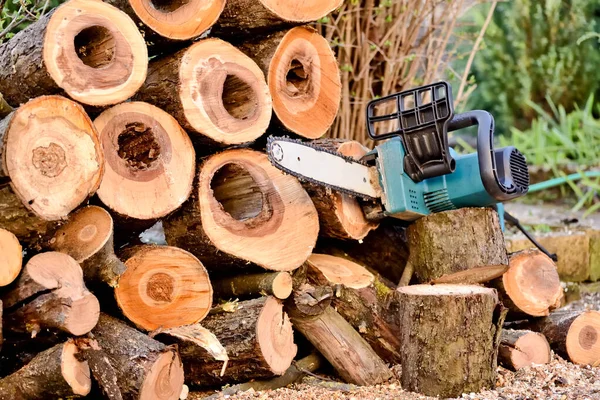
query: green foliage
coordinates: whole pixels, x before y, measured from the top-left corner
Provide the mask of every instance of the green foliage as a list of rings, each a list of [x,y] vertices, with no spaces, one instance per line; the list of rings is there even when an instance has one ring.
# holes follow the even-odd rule
[[[38,19],[50,10],[65,0],[0,0],[0,44],[13,36],[18,32],[24,29],[30,24]]]

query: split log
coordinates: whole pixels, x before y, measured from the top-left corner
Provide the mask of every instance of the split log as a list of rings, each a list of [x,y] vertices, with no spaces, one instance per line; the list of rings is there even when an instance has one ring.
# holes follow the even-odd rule
[[[7,286],[15,280],[21,271],[23,255],[21,246],[15,235],[8,231],[0,228],[0,287]]]
[[[357,264],[339,257],[319,254],[312,254],[307,261],[313,273],[317,271],[325,278],[328,283],[334,286],[334,295],[332,299],[332,304],[335,310],[358,331],[365,340],[384,361],[394,364],[400,364],[400,341],[401,327],[398,323],[397,316],[399,308],[398,293],[383,282],[380,277],[371,273],[365,268]]]
[[[119,103],[131,97],[143,83],[146,76],[148,55],[144,40],[133,21],[123,12],[101,1],[70,0],[45,15],[0,47],[0,90],[8,103],[16,106],[38,96],[65,92],[75,100],[89,105],[102,106]]]
[[[82,271],[78,263],[71,257],[65,254],[56,252],[45,252],[32,257],[26,265],[18,279],[2,293],[2,300],[4,304],[4,328],[16,333],[29,333],[34,337],[43,329],[59,330],[77,336],[88,333],[97,323],[100,310],[97,298],[89,292],[84,284]]]
[[[493,388],[495,384],[498,348],[504,313],[495,290],[472,285],[415,285],[397,288],[400,295],[400,320],[403,331],[400,338],[402,345],[400,349],[402,362],[401,384],[404,389],[432,396],[449,397],[457,397],[463,393],[478,392],[484,388]]]
[[[292,276],[287,272],[275,272],[273,273],[265,273],[241,275],[225,278],[213,281],[214,295],[215,299],[221,299],[226,300],[236,298],[244,299],[263,296],[272,295],[279,299],[285,299],[289,297],[292,291]]]
[[[31,400],[53,398],[74,398],[88,395],[92,386],[88,364],[84,361],[78,361],[76,357],[79,348],[70,340],[65,343],[57,345],[39,354],[25,366],[16,372],[0,380],[0,399],[13,400]]]
[[[338,63],[328,41],[311,27],[302,26],[283,32],[276,33],[258,41],[246,41],[238,47],[256,62],[266,76],[273,103],[273,107],[279,127],[305,138],[314,139],[321,137],[328,131],[338,113],[341,96],[341,81]]]
[[[434,281],[436,283],[482,283],[501,276],[508,268],[509,263],[502,232],[497,212],[490,208],[463,208],[461,209],[432,214],[419,219],[407,228],[407,235],[410,254],[409,262],[414,270],[415,279],[422,283]]]
[[[217,154],[206,159],[200,169],[198,186],[194,189],[190,200],[176,213],[163,221],[167,243],[188,250],[198,257],[211,272],[230,273],[257,265],[268,270],[281,271],[291,271],[301,266],[311,253],[318,235],[318,215],[310,198],[296,178],[283,174],[270,164],[266,154],[246,149],[234,149]]]
[[[208,274],[202,263],[195,257],[186,251],[175,247],[146,245],[132,247],[124,250],[121,256],[127,269],[121,276],[117,287],[115,291],[117,302],[123,314],[141,330],[151,331],[160,328],[168,328],[196,323],[204,319],[210,310],[213,298],[212,288]]]
[[[176,349],[164,345],[132,328],[112,317],[101,314],[98,324],[92,332],[94,338],[105,352],[117,374],[117,381],[124,399],[155,400],[178,400],[183,387],[184,379],[183,367],[178,353]]]
[[[99,186],[103,171],[104,158],[94,126],[82,107],[74,102],[59,96],[45,96],[33,100],[24,105],[0,122],[0,136],[3,140],[0,146],[2,159],[0,177],[10,181],[10,185],[5,185],[0,188],[0,227],[11,231],[21,240],[35,247],[33,243],[38,241],[52,230],[58,220],[65,218],[68,214],[96,191]]]
[[[105,157],[105,172],[98,193],[100,200],[118,215],[125,217],[130,225],[130,219],[143,220],[149,228],[157,219],[167,215],[181,206],[191,193],[195,172],[195,152],[189,137],[173,117],[155,106],[141,102],[128,102],[113,107],[103,112],[94,122],[99,134]]]
[[[280,30],[286,27],[316,21],[334,10],[342,4],[342,0],[308,0],[300,2],[288,2],[276,0],[227,0],[225,8],[214,29],[217,34],[235,37],[245,37],[249,34],[258,34],[266,32]]]
[[[562,357],[576,364],[598,366],[600,362],[600,311],[584,311],[570,310],[565,308],[550,313],[547,317],[510,323],[510,328],[521,329],[529,329],[544,335],[553,349]]]
[[[499,278],[492,281],[490,285],[498,290],[502,302],[511,312],[511,319],[514,319],[514,315],[547,316],[553,310],[560,306],[563,295],[562,287],[555,263],[547,256],[537,249],[530,249],[511,254],[509,270]]]
[[[520,330],[502,329],[498,358],[500,364],[515,371],[534,364],[548,364],[551,360],[551,353],[549,343],[542,334],[526,330]]]
[[[272,113],[272,102],[264,75],[255,62],[230,44],[218,39],[206,39],[195,43],[191,46],[176,53],[159,59],[150,63],[147,79],[135,98],[155,105],[172,115],[191,136],[192,140],[199,144],[198,148],[217,147],[252,142],[263,134],[269,125]]]
[[[290,365],[296,354],[297,348],[294,343],[292,326],[287,315],[283,310],[281,302],[271,296],[240,302],[235,312],[223,312],[211,315],[202,322],[203,326],[214,334],[226,350],[229,360],[223,375],[223,362],[217,360],[202,347],[190,340],[177,340],[185,370],[187,383],[200,386],[210,386],[247,381],[252,379],[267,378],[284,374]]]

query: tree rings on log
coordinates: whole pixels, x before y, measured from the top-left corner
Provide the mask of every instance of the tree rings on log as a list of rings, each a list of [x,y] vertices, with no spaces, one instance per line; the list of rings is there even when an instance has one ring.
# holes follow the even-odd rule
[[[22,106],[0,123],[0,136],[3,136],[1,175],[10,180],[10,184],[0,189],[0,226],[12,232],[21,240],[28,242],[38,240],[46,234],[51,225],[46,222],[62,219],[97,190],[102,176],[104,159],[96,131],[91,121],[80,105],[61,96],[43,96],[35,99]]]
[[[170,213],[181,206],[191,193],[195,170],[195,152],[189,137],[173,117],[155,106],[141,102],[128,102],[113,107],[103,112],[94,122],[99,134],[105,157],[105,172],[98,193],[100,200],[119,215],[140,220],[154,220]]]
[[[126,249],[122,257],[125,262],[126,270],[120,277],[119,284],[115,291],[117,302],[123,314],[139,328],[148,331],[160,328],[168,328],[191,324],[201,321],[208,313],[211,307],[213,298],[212,288],[207,271],[198,259],[186,251],[175,247],[145,245]]]
[[[495,386],[498,345],[504,313],[495,290],[472,285],[414,285],[397,288],[399,293],[401,337],[402,385],[404,389],[432,396],[449,397],[457,397],[463,393],[477,392],[486,387],[491,389]]]
[[[252,142],[263,134],[269,125],[272,113],[272,102],[264,75],[255,62],[230,44],[218,39],[207,39],[196,42],[188,48],[150,63],[147,80],[135,99],[154,104],[174,116],[184,129],[191,133],[193,141],[210,146],[224,146]]]
[[[0,90],[10,104],[17,105],[37,96],[58,93],[62,90],[77,101],[94,106],[103,106],[119,103],[131,97],[143,83],[147,72],[148,57],[145,42],[135,24],[126,14],[114,7],[101,1],[69,0],[18,34],[0,48]],[[31,68],[32,64],[40,67]]]
[[[172,217],[164,221],[165,232],[168,244],[186,249],[198,257],[209,270],[217,272],[235,272],[235,268],[250,267],[250,263],[273,271],[290,271],[300,267],[309,256],[316,242],[319,226],[317,213],[310,198],[296,178],[283,174],[270,164],[266,154],[246,149],[235,149],[216,154],[206,159],[200,169],[198,186],[193,193],[194,198]]]
[[[23,254],[22,253],[22,248],[18,240],[15,235],[8,231],[0,228],[0,287],[7,286],[15,280],[21,271]]]
[[[502,329],[501,338],[498,355],[500,364],[510,369],[517,370],[535,364],[548,364],[551,360],[551,353],[549,344],[546,338],[542,334],[525,330]]]

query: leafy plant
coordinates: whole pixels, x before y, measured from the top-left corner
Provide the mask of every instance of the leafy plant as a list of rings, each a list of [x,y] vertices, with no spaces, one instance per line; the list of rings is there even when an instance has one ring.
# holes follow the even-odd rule
[[[31,23],[36,21],[53,8],[57,6],[65,0],[0,0],[0,44],[9,39],[18,32],[24,29]]]

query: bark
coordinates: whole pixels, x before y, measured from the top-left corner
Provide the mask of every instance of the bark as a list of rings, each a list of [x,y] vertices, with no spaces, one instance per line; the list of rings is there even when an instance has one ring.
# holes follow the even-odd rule
[[[75,339],[79,352],[77,356],[79,360],[88,364],[92,375],[94,379],[97,383],[105,398],[109,400],[122,400],[123,398],[117,382],[117,374],[106,354],[100,347],[96,341],[92,339],[83,338]]]
[[[512,370],[517,370],[533,364],[548,364],[551,360],[551,354],[550,347],[547,340],[542,334],[526,330],[519,330],[503,329],[499,349],[498,360],[501,365]]]
[[[402,345],[400,349],[402,364],[402,373],[401,382],[404,389],[424,394],[429,396],[456,397],[463,393],[478,392],[484,388],[493,388],[495,384],[498,348],[504,313],[494,290],[477,286],[463,285],[416,285],[399,288],[400,320],[403,331],[400,338]]]
[[[220,279],[212,282],[216,299],[221,299],[225,300],[235,298],[245,299],[262,296],[272,295],[280,299],[284,299],[288,298],[292,291],[292,278],[290,274],[286,272],[275,272],[273,273],[265,273],[242,275]]]

